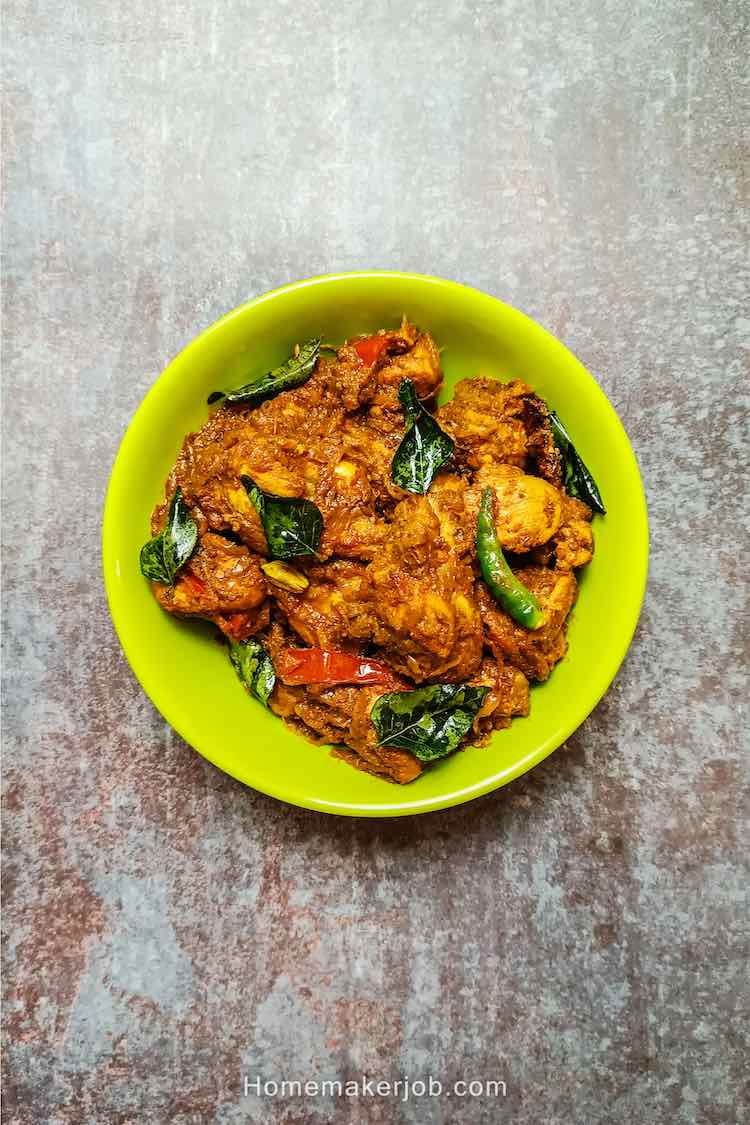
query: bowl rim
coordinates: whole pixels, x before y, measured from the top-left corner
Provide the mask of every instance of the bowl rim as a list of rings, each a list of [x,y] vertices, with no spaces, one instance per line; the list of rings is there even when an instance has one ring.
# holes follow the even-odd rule
[[[120,644],[130,668],[156,710],[189,746],[223,772],[253,789],[286,804],[328,814],[372,818],[389,818],[448,809],[492,792],[532,769],[567,741],[594,711],[615,680],[629,649],[641,615],[648,579],[649,543],[648,513],[643,482],[636,455],[620,418],[597,380],[563,342],[525,313],[497,297],[463,283],[428,274],[391,270],[370,269],[316,275],[268,290],[228,311],[190,340],[161,371],[139,403],[121,439],[109,475],[102,512],[101,564],[109,611]],[[637,538],[637,600],[633,600],[632,622],[622,633],[610,657],[611,673],[587,703],[587,711],[563,724],[524,757],[474,783],[450,792],[428,798],[377,803],[328,801],[289,790],[288,786],[241,777],[209,751],[197,747],[184,716],[158,701],[158,677],[146,675],[139,662],[127,628],[126,616],[115,597],[114,577],[116,571],[114,489],[120,463],[125,460],[129,446],[135,441],[140,416],[148,412],[167,380],[205,340],[234,319],[254,308],[294,291],[348,281],[372,279],[426,283],[445,290],[468,293],[523,320],[565,352],[590,383],[611,423],[624,441],[623,450],[631,459],[637,485],[642,528]],[[405,796],[405,786],[394,791]]]

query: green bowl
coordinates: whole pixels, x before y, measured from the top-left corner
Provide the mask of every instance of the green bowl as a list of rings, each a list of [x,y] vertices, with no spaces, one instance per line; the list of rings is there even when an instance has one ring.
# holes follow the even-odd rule
[[[563,743],[596,706],[622,663],[638,619],[647,576],[648,530],[644,495],[636,460],[622,425],[597,383],[563,345],[523,314],[487,295],[452,282],[419,275],[377,272],[321,277],[286,286],[239,307],[200,335],[168,366],[141,403],[122,442],[111,475],[103,517],[103,570],[112,618],[126,656],[146,693],[176,731],[214,765],[257,790],[297,806],[345,815],[396,816],[450,807],[494,790],[530,769]],[[292,732],[244,691],[210,625],[176,620],[160,610],[139,570],[139,549],[149,535],[149,517],[186,432],[199,428],[207,418],[206,394],[283,361],[294,342],[318,335],[331,342],[396,324],[403,313],[433,334],[442,350],[446,399],[459,379],[476,374],[527,381],[561,416],[600,487],[609,514],[595,519],[596,553],[581,577],[580,596],[569,626],[569,652],[546,683],[531,688],[531,714],[494,735],[489,747],[468,749],[429,767],[415,783],[402,787],[363,774]]]

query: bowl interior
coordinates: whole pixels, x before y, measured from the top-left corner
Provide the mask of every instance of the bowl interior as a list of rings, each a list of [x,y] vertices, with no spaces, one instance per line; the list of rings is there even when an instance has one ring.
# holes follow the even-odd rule
[[[524,315],[494,299],[454,283],[412,275],[362,274],[314,279],[269,294],[229,314],[189,345],[167,368],[141,404],[125,436],[112,472],[102,525],[104,575],[113,619],[127,658],[151,700],[182,737],[217,766],[256,789],[300,806],[355,815],[397,815],[450,806],[488,791],[524,772],[562,743],[592,710],[617,672],[636,625],[645,586],[648,538],[645,503],[636,461],[619,420],[597,384],[566,348]],[[186,432],[200,427],[207,417],[206,396],[211,390],[262,372],[285,359],[294,343],[321,333],[326,343],[398,323],[402,313],[432,332],[442,350],[446,399],[458,379],[479,374],[526,381],[559,412],[599,485],[609,514],[595,518],[596,553],[581,577],[580,597],[569,625],[569,652],[546,684],[532,687],[530,716],[495,734],[489,747],[463,751],[429,768],[416,782],[402,788],[361,773],[299,737],[244,692],[211,626],[175,620],[160,610],[139,571],[138,552],[149,534],[149,517]]]

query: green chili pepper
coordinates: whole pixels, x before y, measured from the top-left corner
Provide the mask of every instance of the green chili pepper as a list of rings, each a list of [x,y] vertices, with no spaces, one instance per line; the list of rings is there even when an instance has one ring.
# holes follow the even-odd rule
[[[492,594],[506,612],[519,624],[531,630],[538,629],[543,623],[543,613],[535,597],[514,575],[505,558],[496,533],[493,510],[493,490],[489,487],[483,490],[478,516],[475,541],[478,558],[483,578]]]

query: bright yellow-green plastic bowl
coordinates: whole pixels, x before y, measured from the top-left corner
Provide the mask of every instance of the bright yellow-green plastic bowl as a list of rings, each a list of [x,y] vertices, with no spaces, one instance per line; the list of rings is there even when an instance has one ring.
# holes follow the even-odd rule
[[[635,456],[616,414],[596,382],[564,346],[523,314],[491,297],[449,281],[411,274],[379,272],[320,277],[290,285],[241,306],[200,335],[168,366],[139,406],[116,457],[105,503],[103,526],[103,570],[112,617],[126,656],[148,696],[176,731],[213,764],[251,787],[294,805],[343,815],[396,816],[450,807],[498,788],[531,768],[564,742],[594,708],[614,678],[632,638],[642,603],[647,573],[648,533],[645,500]],[[160,610],[139,570],[139,550],[149,535],[149,517],[186,432],[199,428],[207,418],[207,393],[268,370],[286,358],[293,344],[319,334],[328,343],[398,323],[403,313],[433,334],[442,350],[446,399],[459,379],[476,375],[525,380],[559,413],[600,487],[608,516],[595,518],[596,555],[581,577],[581,593],[569,626],[569,652],[547,683],[532,687],[530,716],[495,734],[488,748],[469,748],[427,768],[415,783],[402,787],[368,776],[299,737],[244,692],[211,625],[176,620]]]

